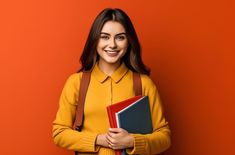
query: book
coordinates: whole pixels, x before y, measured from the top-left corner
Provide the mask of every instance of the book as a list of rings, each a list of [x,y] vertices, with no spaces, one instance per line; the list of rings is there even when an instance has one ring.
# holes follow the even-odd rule
[[[108,117],[109,117],[110,127],[115,128],[122,128],[126,130],[130,133],[134,133],[145,134],[152,133],[152,124],[151,113],[149,105],[149,101],[147,96],[136,96],[109,106],[107,107]],[[116,151],[116,155],[126,155],[125,149],[124,151]]]
[[[130,98],[126,100],[113,104],[107,107],[107,111],[109,119],[110,126],[111,128],[115,128],[119,127],[117,125],[116,116],[115,118],[115,113],[123,109],[137,100],[141,98],[141,96],[136,96],[131,98]],[[118,155],[122,155],[122,151],[121,150],[117,150],[115,151],[116,153],[114,154]]]

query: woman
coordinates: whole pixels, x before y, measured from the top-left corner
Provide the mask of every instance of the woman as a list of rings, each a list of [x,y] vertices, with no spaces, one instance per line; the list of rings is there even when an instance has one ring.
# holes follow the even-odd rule
[[[152,81],[148,76],[150,72],[143,63],[141,57],[141,48],[134,28],[130,19],[125,12],[119,9],[113,9],[107,8],[100,13],[96,18],[92,26],[81,57],[82,66],[78,73],[74,73],[68,78],[61,95],[60,104],[55,121],[53,123],[53,136],[55,144],[61,147],[76,151],[80,154],[85,154],[114,155],[116,149],[126,149],[128,154],[155,154],[165,151],[170,145],[170,132],[168,124],[163,115],[162,107],[156,87]],[[153,131],[151,134],[132,134],[121,128],[109,128],[108,116],[105,108],[110,105],[132,97],[134,96],[133,83],[133,72],[140,73],[142,85],[142,95],[149,96],[150,107],[152,119]],[[91,77],[89,86],[86,97],[84,112],[84,121],[82,131],[78,132],[72,129],[75,118],[78,94],[79,92],[80,81],[84,70],[91,71]]]

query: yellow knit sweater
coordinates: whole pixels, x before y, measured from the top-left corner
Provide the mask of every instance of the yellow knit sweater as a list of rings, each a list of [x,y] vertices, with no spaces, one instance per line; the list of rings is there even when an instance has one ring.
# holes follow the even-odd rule
[[[108,133],[109,123],[106,108],[107,106],[134,96],[133,81],[132,71],[130,70],[123,64],[110,76],[108,76],[102,72],[96,64],[91,74],[91,78],[86,97],[84,112],[85,118],[82,132],[74,131],[72,128],[75,117],[77,101],[81,77],[82,73],[73,73],[68,79],[65,85],[60,98],[59,107],[55,120],[53,123],[53,138],[56,145],[72,150],[77,150],[81,154],[90,152],[90,154],[107,155],[114,155],[115,153],[112,149],[101,147],[95,145],[96,138],[99,133]],[[170,145],[170,131],[167,123],[164,117],[161,102],[155,85],[147,75],[141,75],[142,87],[142,94],[148,96],[152,115],[153,133],[144,135],[140,134],[133,134],[134,138],[134,148],[127,150],[128,154],[157,154],[167,149]]]

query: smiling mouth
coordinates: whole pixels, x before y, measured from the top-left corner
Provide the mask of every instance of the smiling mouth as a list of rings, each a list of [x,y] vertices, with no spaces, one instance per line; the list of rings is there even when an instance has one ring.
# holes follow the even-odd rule
[[[116,50],[114,51],[108,50],[104,50],[105,52],[110,53],[117,53],[120,52]]]
[[[107,54],[108,56],[113,57],[117,56],[119,52],[120,51],[115,50],[115,51],[108,50],[104,50]]]

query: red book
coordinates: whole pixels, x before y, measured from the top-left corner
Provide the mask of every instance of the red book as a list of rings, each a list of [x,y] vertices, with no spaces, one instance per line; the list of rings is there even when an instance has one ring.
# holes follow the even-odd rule
[[[143,96],[140,95],[138,96],[137,96],[130,98],[126,100],[124,100],[120,102],[113,104],[107,107],[107,111],[109,119],[110,127],[112,128],[116,128],[118,127],[117,124],[115,113],[119,112],[120,111],[130,105],[134,102],[138,100]],[[122,151],[121,150],[117,150],[115,154],[118,155],[122,155]]]

